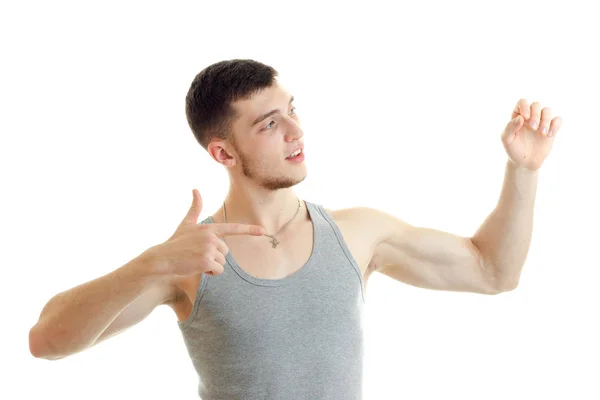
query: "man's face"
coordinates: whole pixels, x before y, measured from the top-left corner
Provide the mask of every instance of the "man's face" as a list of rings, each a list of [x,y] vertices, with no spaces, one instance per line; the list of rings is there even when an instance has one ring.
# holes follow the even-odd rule
[[[240,116],[233,125],[234,137],[234,147],[239,157],[238,165],[243,175],[265,189],[272,190],[291,187],[303,181],[306,176],[306,168],[304,163],[303,134],[293,103],[293,98],[281,85],[276,83],[273,87],[267,88],[254,95],[249,99],[232,103]],[[290,154],[302,146],[302,152],[299,157],[289,158]]]

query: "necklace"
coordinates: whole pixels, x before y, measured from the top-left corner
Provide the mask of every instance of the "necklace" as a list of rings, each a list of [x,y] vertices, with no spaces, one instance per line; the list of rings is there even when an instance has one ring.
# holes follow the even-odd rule
[[[272,244],[272,248],[276,248],[279,243],[281,243],[277,240],[276,236],[295,218],[299,211],[300,207],[300,201],[297,197],[298,203],[298,207],[293,217],[279,229],[279,231],[272,235],[264,233],[266,234],[264,235],[271,238],[270,243]],[[227,219],[225,203],[223,203],[224,222],[227,223]]]

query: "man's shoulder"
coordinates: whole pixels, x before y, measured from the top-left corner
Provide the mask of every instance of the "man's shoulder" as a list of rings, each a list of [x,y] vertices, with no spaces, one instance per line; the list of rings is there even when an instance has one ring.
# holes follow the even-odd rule
[[[372,231],[372,226],[376,220],[377,216],[378,210],[369,207],[359,206],[353,206],[355,207],[337,208],[338,209],[323,207],[339,227],[345,231],[352,232],[360,232],[367,234]]]
[[[331,208],[323,207],[332,218],[337,221],[344,221],[358,223],[363,223],[367,222],[377,215],[380,211],[376,209],[370,207],[362,206],[352,206],[354,207],[338,208],[335,209]]]
[[[404,221],[387,212],[375,208],[364,206],[356,206],[352,207],[334,209],[325,208],[335,222],[346,231],[359,233],[363,237],[371,237],[373,241],[380,242],[398,230],[400,226],[407,225]]]

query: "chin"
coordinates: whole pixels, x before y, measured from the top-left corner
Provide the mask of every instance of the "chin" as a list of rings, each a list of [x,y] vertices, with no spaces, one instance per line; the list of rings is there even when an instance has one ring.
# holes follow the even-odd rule
[[[262,180],[261,185],[262,186],[268,189],[273,190],[285,189],[296,186],[300,183],[306,179],[306,173],[301,177],[295,177],[287,176],[267,178]]]

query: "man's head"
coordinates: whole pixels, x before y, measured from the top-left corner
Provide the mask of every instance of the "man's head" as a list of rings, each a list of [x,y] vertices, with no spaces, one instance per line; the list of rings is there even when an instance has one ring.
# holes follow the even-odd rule
[[[306,170],[303,162],[293,161],[286,159],[292,152],[303,145],[303,133],[292,102],[293,98],[278,81],[278,73],[274,68],[256,61],[235,59],[215,63],[202,70],[193,80],[186,98],[186,116],[190,127],[196,139],[209,153],[213,159],[229,168],[230,176],[234,179],[243,180],[269,190],[273,190],[290,187],[299,183],[306,177]]]

